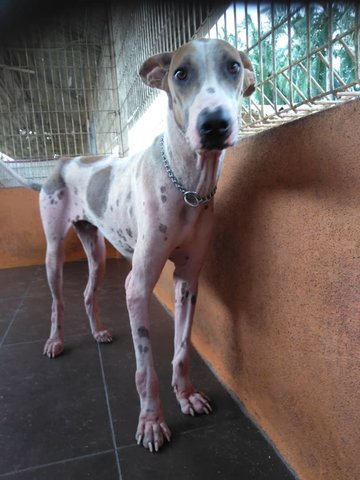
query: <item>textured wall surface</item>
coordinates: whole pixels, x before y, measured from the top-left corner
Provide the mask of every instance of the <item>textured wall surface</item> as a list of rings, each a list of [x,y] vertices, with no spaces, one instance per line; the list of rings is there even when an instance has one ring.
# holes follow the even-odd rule
[[[41,224],[38,201],[39,193],[23,188],[0,189],[0,268],[4,268],[44,264],[46,247],[45,242],[45,238]],[[81,259],[85,257],[82,247],[74,231],[71,229],[67,238],[65,254],[67,261],[73,261]],[[109,256],[117,256],[116,252],[111,246],[107,245]]]
[[[360,206],[360,102],[356,101],[300,120],[244,140],[227,155],[216,199],[217,228],[202,275],[193,336],[196,347],[214,367],[223,381],[237,394],[250,413],[268,434],[290,465],[306,480],[354,480],[360,478]],[[38,194],[24,189],[1,189],[0,194],[0,268],[43,263],[45,251],[44,237],[38,211]],[[172,297],[171,269],[168,265],[156,289],[161,300],[170,305]],[[77,239],[71,236],[68,243],[67,259],[78,259],[81,253]]]
[[[202,274],[193,335],[195,345],[203,356],[211,363],[222,379],[238,396],[249,412],[267,433],[285,458],[303,480],[354,480],[360,478],[360,171],[360,102],[356,101],[311,116],[244,140],[227,155],[216,199],[215,213],[218,221],[214,239]],[[157,294],[164,303],[171,305],[171,269],[168,265],[157,287]]]

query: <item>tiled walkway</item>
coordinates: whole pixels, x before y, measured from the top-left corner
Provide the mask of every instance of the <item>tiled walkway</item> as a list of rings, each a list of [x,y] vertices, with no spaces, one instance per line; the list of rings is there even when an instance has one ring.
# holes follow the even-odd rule
[[[155,298],[152,303],[152,337],[165,414],[173,435],[172,442],[155,455],[136,445],[134,438],[138,413],[138,400],[134,382],[135,363],[123,290],[124,279],[130,267],[122,260],[109,260],[104,285],[99,292],[99,301],[104,322],[111,328],[115,336],[114,344],[98,346],[90,335],[82,302],[82,290],[86,282],[87,266],[84,262],[65,264],[65,322],[66,350],[60,358],[50,360],[41,353],[49,328],[50,298],[43,266],[0,270],[0,479],[29,480],[209,480],[217,479],[228,480],[287,480],[293,477],[253,424],[242,414],[238,406],[223,388],[197,354],[193,352],[192,371],[194,383],[212,398],[214,410],[212,415],[192,418],[181,414],[171,390],[172,320]]]

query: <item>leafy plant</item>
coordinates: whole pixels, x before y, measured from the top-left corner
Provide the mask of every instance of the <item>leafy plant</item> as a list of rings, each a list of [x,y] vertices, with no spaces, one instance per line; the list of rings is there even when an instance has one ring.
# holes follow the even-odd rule
[[[355,35],[356,31],[355,6],[350,3],[318,3],[305,6],[297,5],[277,5],[265,4],[260,7],[260,18],[256,7],[246,9],[248,14],[237,21],[236,32],[227,32],[224,28],[220,29],[220,35],[234,45],[240,45],[244,50],[244,30],[248,31],[248,52],[255,70],[259,87],[254,98],[257,103],[271,106],[292,105],[312,97],[323,96],[334,89],[359,81],[355,71]],[[359,83],[352,88],[359,90]]]

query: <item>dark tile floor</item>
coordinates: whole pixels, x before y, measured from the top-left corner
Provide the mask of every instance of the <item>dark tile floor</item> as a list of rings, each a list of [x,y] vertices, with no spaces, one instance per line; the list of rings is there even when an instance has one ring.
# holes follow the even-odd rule
[[[134,382],[135,363],[123,290],[124,278],[130,267],[122,260],[109,260],[104,285],[99,292],[99,301],[103,318],[115,334],[113,345],[97,345],[89,333],[82,301],[82,290],[86,282],[87,266],[84,262],[66,264],[64,272],[66,312],[65,320],[66,350],[62,356],[52,361],[42,355],[42,349],[49,330],[50,297],[43,266],[0,270],[0,478],[19,480],[119,480],[156,480],[269,479],[284,480],[294,478],[254,425],[243,414],[237,405],[194,351],[192,369],[194,383],[212,398],[214,411],[213,415],[193,418],[181,414],[171,390],[172,320],[155,298],[152,302],[152,334],[156,364],[160,379],[163,404],[167,420],[173,434],[173,440],[157,454],[152,454],[135,444],[134,437],[138,412],[138,400]]]

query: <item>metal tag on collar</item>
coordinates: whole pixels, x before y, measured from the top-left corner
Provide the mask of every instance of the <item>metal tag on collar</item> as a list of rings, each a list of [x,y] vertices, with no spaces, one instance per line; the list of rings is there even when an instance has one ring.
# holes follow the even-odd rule
[[[191,191],[186,191],[183,195],[183,196],[185,203],[192,207],[196,207],[200,205],[202,203],[202,199],[200,195],[195,192]]]

